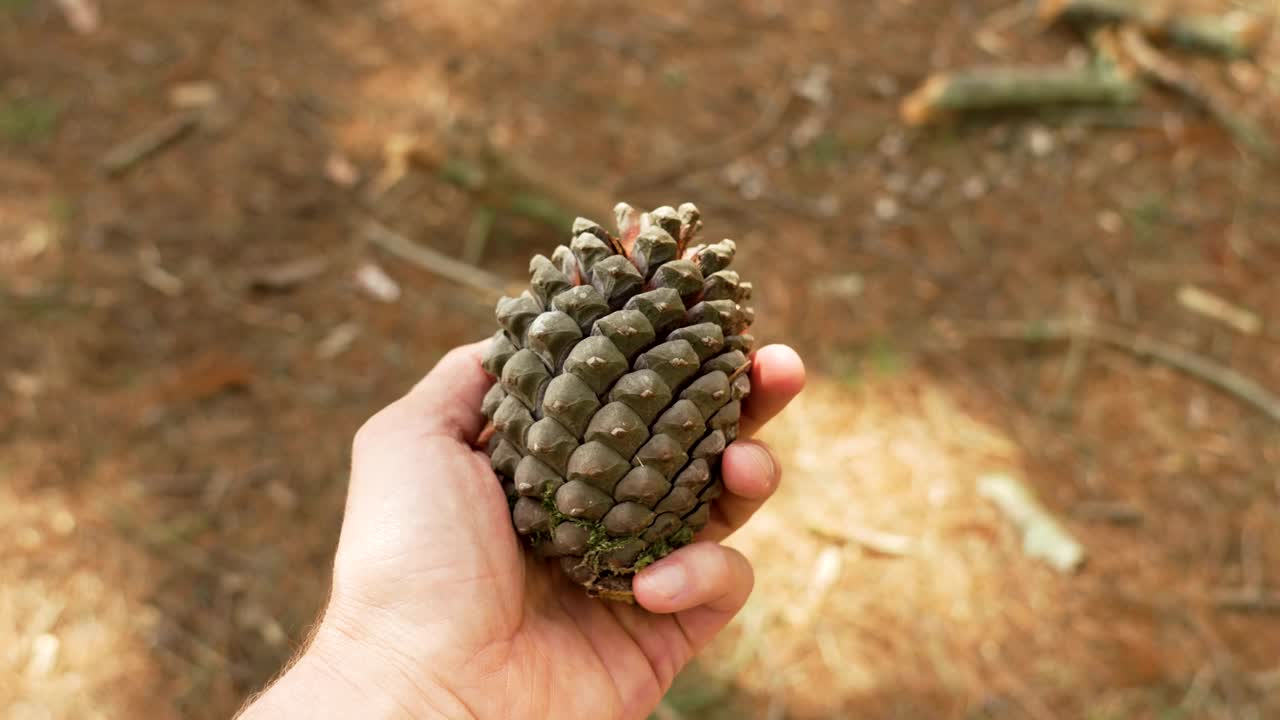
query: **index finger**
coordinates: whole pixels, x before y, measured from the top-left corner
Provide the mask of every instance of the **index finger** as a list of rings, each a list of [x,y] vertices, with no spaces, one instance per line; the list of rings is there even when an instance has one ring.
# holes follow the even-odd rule
[[[784,408],[804,388],[806,375],[803,362],[797,353],[789,346],[776,344],[761,348],[754,354],[751,372],[751,393],[744,403],[742,411],[740,437],[749,437]]]
[[[489,341],[485,340],[455,348],[445,355],[427,375],[418,382],[401,401],[413,407],[419,418],[441,433],[469,443],[481,432],[484,422],[480,409],[482,399],[493,383],[493,379],[482,368],[481,362]]]

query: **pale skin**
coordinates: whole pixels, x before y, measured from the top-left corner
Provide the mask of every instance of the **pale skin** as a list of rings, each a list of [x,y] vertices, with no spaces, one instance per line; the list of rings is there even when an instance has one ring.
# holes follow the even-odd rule
[[[472,447],[485,422],[477,409],[492,380],[480,367],[483,342],[452,350],[406,395],[372,417],[355,435],[350,485],[328,606],[309,644],[283,674],[242,712],[243,719],[282,718],[594,718],[636,720],[649,716],[677,674],[740,610],[754,586],[751,565],[739,552],[718,543],[744,523],[776,489],[781,478],[779,464],[765,445],[745,438],[730,445],[723,458],[724,492],[695,542],[644,569],[633,581],[638,607],[592,599],[562,576],[555,563],[535,560],[521,548],[511,528],[507,502],[484,453]],[[756,351],[751,373],[753,392],[744,405],[741,437],[747,438],[786,405],[804,386],[804,366],[794,350],[777,344]]]

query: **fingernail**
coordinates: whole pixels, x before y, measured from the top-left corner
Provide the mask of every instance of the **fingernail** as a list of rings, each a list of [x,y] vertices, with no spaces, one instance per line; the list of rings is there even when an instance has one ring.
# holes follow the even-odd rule
[[[744,444],[751,449],[753,453],[757,455],[757,462],[766,470],[768,479],[772,482],[777,473],[772,454],[761,444],[755,441],[748,441]]]
[[[682,566],[675,564],[666,564],[652,567],[643,574],[643,582],[655,593],[668,600],[674,600],[684,591],[686,583],[686,573]]]

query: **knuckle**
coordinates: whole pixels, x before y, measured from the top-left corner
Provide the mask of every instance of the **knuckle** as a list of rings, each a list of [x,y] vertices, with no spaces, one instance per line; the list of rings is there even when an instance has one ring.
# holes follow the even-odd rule
[[[400,413],[396,402],[379,411],[365,421],[356,431],[353,438],[353,452],[358,453],[365,449],[379,446],[386,441],[401,424],[398,418]]]

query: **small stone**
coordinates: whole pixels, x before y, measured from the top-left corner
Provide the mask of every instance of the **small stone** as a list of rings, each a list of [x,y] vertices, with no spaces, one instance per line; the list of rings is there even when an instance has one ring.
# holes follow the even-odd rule
[[[900,206],[897,200],[890,196],[881,196],[875,201],[874,210],[876,217],[880,220],[886,222],[894,221],[900,214]]]
[[[1138,152],[1136,145],[1131,142],[1125,141],[1120,142],[1113,146],[1110,153],[1111,159],[1116,165],[1126,166],[1133,162],[1137,158]]]
[[[899,156],[905,151],[907,142],[905,136],[899,132],[889,132],[877,143],[877,151],[886,158],[893,158]]]
[[[968,199],[975,200],[983,196],[987,193],[989,188],[986,180],[982,176],[974,175],[966,179],[962,185],[962,193]]]
[[[913,191],[914,196],[922,200],[926,200],[937,193],[944,185],[946,181],[946,175],[940,168],[928,168],[921,176],[917,182]]]
[[[1098,213],[1097,220],[1098,227],[1103,231],[1109,234],[1117,234],[1123,229],[1124,223],[1123,217],[1117,212],[1113,210],[1105,210]]]
[[[870,88],[874,94],[882,98],[888,98],[897,97],[900,92],[900,86],[897,80],[889,75],[881,73],[873,73],[868,79],[868,83]]]
[[[54,533],[61,536],[67,536],[74,532],[76,525],[76,518],[68,511],[64,509],[55,512],[50,519],[50,526]]]
[[[1028,131],[1027,140],[1028,148],[1035,157],[1041,158],[1046,157],[1052,153],[1056,146],[1056,140],[1053,134],[1046,128],[1042,126],[1034,126]]]
[[[366,262],[359,267],[354,276],[357,286],[369,297],[382,303],[395,303],[401,297],[401,289],[399,284],[377,264],[370,262]]]

